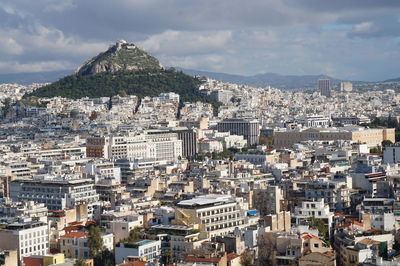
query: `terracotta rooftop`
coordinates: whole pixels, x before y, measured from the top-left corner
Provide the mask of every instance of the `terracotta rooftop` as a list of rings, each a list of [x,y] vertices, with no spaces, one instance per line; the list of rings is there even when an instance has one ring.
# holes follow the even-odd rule
[[[373,240],[369,238],[365,238],[358,242],[359,244],[370,245],[379,245],[380,243],[379,241]]]
[[[313,239],[320,240],[320,239],[319,237],[314,235],[307,232],[303,232],[301,235],[301,237],[305,240]]]
[[[146,264],[146,262],[144,261],[133,261],[135,262],[131,262],[124,264],[120,264],[120,266],[145,266]]]
[[[227,260],[230,261],[238,257],[240,257],[238,254],[234,253],[231,253],[227,254]]]
[[[69,238],[73,238],[88,237],[88,233],[82,232],[73,232],[66,234],[60,237]]]
[[[184,260],[184,261],[189,262],[201,262],[216,263],[220,263],[218,262],[222,259],[220,258],[206,258],[190,257],[186,257]]]

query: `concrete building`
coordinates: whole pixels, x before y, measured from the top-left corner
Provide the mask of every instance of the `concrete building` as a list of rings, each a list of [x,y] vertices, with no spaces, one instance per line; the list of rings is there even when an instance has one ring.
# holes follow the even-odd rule
[[[322,96],[331,97],[331,88],[330,79],[319,79],[318,82],[318,89],[320,93]]]
[[[203,232],[206,237],[212,237],[227,234],[233,232],[234,229],[244,227],[247,225],[245,212],[237,201],[235,197],[228,195],[216,195],[210,194],[201,196],[188,200],[183,200],[178,203],[175,218],[172,222],[174,224],[190,226],[188,225],[198,225],[200,230]]]
[[[223,151],[223,146],[222,142],[219,141],[214,139],[201,139],[203,140],[199,140],[199,145],[198,143],[199,149],[199,153],[210,153],[214,152],[218,153]]]
[[[87,176],[88,177],[95,180],[95,183],[97,183],[102,179],[115,179],[115,180],[119,185],[121,182],[121,170],[119,167],[115,166],[113,162],[92,161],[87,164],[86,165],[83,171]]]
[[[384,148],[383,161],[383,163],[387,163],[396,164],[399,162],[400,162],[400,146],[396,145],[392,145],[394,146],[388,146]]]
[[[353,84],[350,82],[341,82],[340,85],[340,91],[343,92],[351,92],[353,89]]]
[[[394,128],[376,129],[367,129],[359,127],[347,126],[348,127],[336,128],[311,128],[303,130],[283,131],[276,131],[274,137],[274,144],[275,148],[291,147],[293,144],[305,141],[324,141],[347,140],[359,143],[364,143],[371,147],[381,146],[382,141],[386,140],[395,141],[395,132]]]
[[[87,156],[91,158],[120,159],[126,159],[149,158],[157,160],[176,160],[182,156],[182,140],[179,139],[177,133],[154,131],[149,131],[145,134],[134,136],[116,136],[94,137],[88,138],[86,142]]]
[[[88,233],[84,232],[70,232],[60,237],[59,244],[60,242],[60,251],[68,258],[82,258],[86,259],[90,258],[89,254],[88,237]],[[114,249],[113,235],[108,233],[100,235],[102,236],[104,247],[111,251]]]
[[[334,213],[329,211],[329,205],[325,203],[323,199],[320,199],[316,201],[305,201],[301,202],[301,206],[295,207],[295,211],[292,215],[292,219],[295,225],[308,225],[313,217],[316,219],[322,220],[328,228],[329,234],[331,231]]]
[[[115,263],[118,264],[123,263],[124,259],[131,258],[144,258],[150,261],[158,260],[161,254],[161,240],[143,240],[133,243],[120,243],[116,245],[115,250]]]
[[[232,91],[226,90],[216,90],[218,91],[213,91],[210,96],[215,100],[220,102],[224,104],[228,104],[233,96]]]
[[[270,231],[275,232],[279,232],[283,231],[285,232],[289,232],[291,228],[291,216],[290,212],[283,211],[275,214],[272,214],[266,215],[263,217],[264,221],[264,226],[270,228]]]
[[[24,257],[23,260],[25,266],[34,266],[41,265],[39,266],[59,265],[64,265],[65,262],[66,264],[65,258],[63,253],[56,253],[58,254],[38,255]]]
[[[265,215],[276,214],[280,213],[281,209],[280,203],[283,198],[283,194],[281,189],[277,186],[269,186],[264,189],[256,190],[254,194],[254,202],[256,207],[260,212],[262,216]]]
[[[319,115],[312,115],[314,116],[309,116],[296,119],[296,122],[300,124],[304,127],[328,127],[330,124],[330,119],[327,117]]]
[[[16,250],[0,250],[0,262],[2,266],[14,266],[18,265],[18,254]]]
[[[311,182],[307,182],[307,188],[305,191],[305,196],[306,200],[313,200],[324,199],[324,202],[328,203],[330,210],[334,212],[335,211],[342,212],[346,210],[346,209],[350,207],[350,190],[347,186],[346,182],[340,182],[329,180],[319,180]]]
[[[200,238],[200,231],[191,226],[163,224],[164,225],[156,225],[151,227],[150,230],[160,236],[167,236],[162,239],[162,246],[165,250],[169,250],[173,259],[178,261],[182,259],[186,253],[190,253],[192,250],[200,248],[202,242],[208,239]]]
[[[57,210],[62,210],[66,208],[74,208],[77,206],[82,204],[87,205],[89,215],[91,215],[93,211],[93,206],[98,204],[99,197],[94,187],[94,182],[90,179],[71,179],[54,176],[37,176],[32,180],[17,180],[12,182],[10,186],[10,196],[13,200],[20,201],[24,200],[33,201],[39,203],[44,203],[50,211]]]
[[[17,250],[18,254],[18,259],[21,263],[23,256],[39,255],[43,255],[47,254],[48,250],[49,241],[48,232],[48,227],[47,223],[30,219],[31,220],[25,221],[18,219],[13,219],[1,224],[3,229],[0,229],[0,249],[5,250]]]
[[[258,121],[256,120],[234,119],[226,119],[219,122],[218,122],[217,126],[217,130],[220,132],[230,132],[231,135],[240,135],[244,137],[247,141],[248,145],[251,145],[259,143],[260,131],[260,126]]]
[[[139,216],[131,216],[125,217],[121,219],[117,219],[109,221],[107,225],[106,232],[109,233],[113,234],[114,238],[114,242],[117,243],[121,240],[125,238],[129,237],[130,231],[136,228],[145,226],[144,225],[143,216],[141,215],[137,215]]]

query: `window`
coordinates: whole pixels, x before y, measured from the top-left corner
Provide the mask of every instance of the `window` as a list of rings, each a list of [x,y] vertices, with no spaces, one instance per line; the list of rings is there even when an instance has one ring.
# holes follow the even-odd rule
[[[318,243],[314,243],[314,247],[317,248],[319,248],[319,244]]]

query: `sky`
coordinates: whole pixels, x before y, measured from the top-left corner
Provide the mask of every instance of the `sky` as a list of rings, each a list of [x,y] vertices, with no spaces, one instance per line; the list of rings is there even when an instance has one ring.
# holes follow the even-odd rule
[[[0,0],[0,74],[65,70],[75,69],[86,60],[105,50],[117,40],[122,39],[140,46],[159,59],[164,66],[174,66],[192,69],[246,75],[251,75],[270,72],[282,74],[301,75],[326,74],[339,79],[374,81],[400,77],[400,1],[396,0],[239,0],[36,0]]]

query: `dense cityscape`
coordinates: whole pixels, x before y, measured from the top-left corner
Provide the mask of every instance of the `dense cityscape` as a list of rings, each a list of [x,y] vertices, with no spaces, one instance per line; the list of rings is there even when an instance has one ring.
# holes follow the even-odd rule
[[[38,265],[39,261],[48,265],[75,265],[95,259],[106,265],[132,265],[128,263],[191,265],[295,265],[351,265],[359,263],[366,265],[397,265],[397,231],[400,225],[398,180],[400,175],[400,147],[396,145],[395,120],[400,116],[399,97],[394,90],[356,91],[350,82],[343,82],[334,88],[329,79],[320,79],[314,92],[297,92],[225,83],[202,77],[199,92],[221,103],[216,111],[209,102],[185,102],[180,107],[180,95],[172,92],[140,99],[134,95],[118,95],[110,97],[71,99],[58,97],[37,99],[37,106],[24,105],[23,94],[33,92],[44,84],[23,85],[2,84],[1,165],[0,246],[5,261],[13,259],[25,265]]]
[[[400,265],[400,51],[400,4],[395,1],[338,1],[261,0],[245,1],[129,0],[44,0],[28,1],[0,0],[0,266],[390,266]]]

